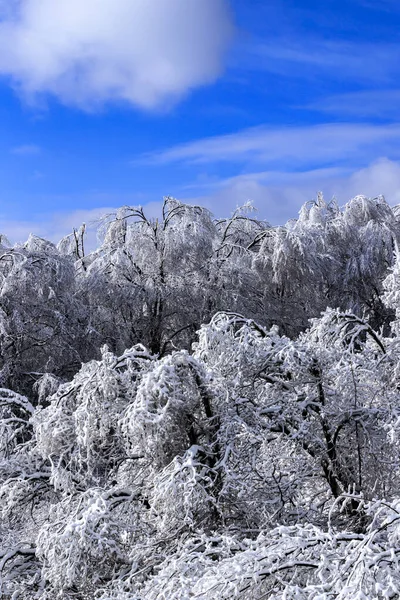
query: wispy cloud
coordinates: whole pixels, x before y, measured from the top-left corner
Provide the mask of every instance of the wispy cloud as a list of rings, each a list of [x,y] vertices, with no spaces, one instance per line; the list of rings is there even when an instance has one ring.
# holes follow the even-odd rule
[[[243,185],[257,183],[269,186],[279,186],[285,184],[291,184],[306,183],[324,181],[352,174],[352,169],[341,167],[326,168],[314,169],[297,172],[267,171],[256,171],[224,178],[218,180],[216,179],[203,183],[196,183],[186,186],[186,189],[202,189],[206,190],[224,188],[237,185],[238,184]]]
[[[194,164],[221,163],[228,163],[252,165],[262,163],[265,167],[283,171],[310,167],[326,166],[351,160],[352,165],[361,165],[376,158],[376,147],[379,143],[379,152],[381,156],[400,157],[400,124],[386,125],[334,123],[311,126],[270,128],[264,126],[248,129],[232,134],[202,139],[189,143],[175,146],[160,152],[142,157],[138,160],[155,165],[183,162]]]
[[[379,89],[377,90],[364,90],[360,91],[334,95],[321,99],[314,103],[308,105],[306,108],[337,115],[344,115],[350,117],[361,118],[370,117],[376,119],[389,119],[400,120],[400,89]]]
[[[0,74],[11,77],[14,84],[26,94],[51,93],[66,103],[88,108],[110,101],[124,101],[147,108],[161,107],[176,100],[195,87],[212,82],[221,72],[224,54],[232,34],[232,26],[226,0],[134,0],[19,0],[9,0],[8,4],[0,3]]]
[[[11,153],[20,156],[32,156],[37,155],[41,153],[41,149],[38,145],[32,144],[25,144],[18,146],[14,147],[11,149]]]
[[[399,44],[378,42],[374,43],[352,41],[348,40],[328,40],[309,36],[296,39],[284,39],[272,37],[266,42],[262,40],[247,45],[241,59],[242,65],[248,69],[262,70],[281,75],[285,77],[306,79],[318,76],[338,80],[351,79],[352,82],[371,83],[387,83],[395,81],[400,72],[399,59]]]

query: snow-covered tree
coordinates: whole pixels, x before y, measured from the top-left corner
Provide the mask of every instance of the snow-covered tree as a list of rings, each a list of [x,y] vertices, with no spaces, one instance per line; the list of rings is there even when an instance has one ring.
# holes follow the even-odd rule
[[[382,197],[371,199],[361,196],[354,197],[341,211],[335,202],[326,203],[320,194],[315,202],[306,203],[300,211],[299,219],[289,221],[286,226],[268,229],[257,238],[259,248],[254,257],[254,266],[259,273],[263,283],[265,310],[272,322],[280,325],[283,331],[293,337],[306,328],[309,318],[318,316],[328,305],[351,311],[361,316],[365,313],[369,315],[375,327],[385,326],[386,332],[392,315],[382,302],[382,282],[393,263],[393,251],[400,238],[400,225],[395,213]]]
[[[102,227],[104,240],[99,249],[84,258],[85,271],[80,271],[79,284],[90,308],[93,327],[102,335],[102,340],[117,352],[136,343],[145,343],[153,353],[165,354],[175,348],[189,348],[201,323],[209,320],[214,312],[227,309],[244,310],[248,306],[252,316],[257,305],[258,276],[251,267],[251,254],[246,248],[264,225],[246,214],[245,210],[237,210],[230,219],[214,221],[207,209],[182,203],[168,196],[164,201],[160,219],[148,218],[143,208],[123,207],[116,213],[105,217]]]
[[[62,257],[53,244],[35,236],[31,235],[25,244],[2,249],[0,253],[0,383],[4,386],[9,386],[21,391],[31,391],[34,384],[44,375],[51,374],[60,378],[68,378],[74,374],[83,360],[87,360],[93,350],[87,328],[87,312],[76,293],[74,264],[70,259]]]

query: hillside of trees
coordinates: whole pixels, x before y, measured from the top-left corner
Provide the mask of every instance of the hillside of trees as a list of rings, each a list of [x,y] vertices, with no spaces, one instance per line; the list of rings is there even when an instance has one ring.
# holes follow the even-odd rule
[[[208,210],[166,197],[160,219],[148,219],[145,209],[125,206],[100,221],[98,248],[87,254],[85,225],[55,245],[32,234],[24,244],[12,245],[0,235],[0,598],[15,600],[231,600],[379,600],[400,598],[400,211],[381,198],[355,197],[342,208],[319,197],[303,206],[298,217],[277,228],[260,219],[249,204],[237,210],[230,218],[215,220]]]

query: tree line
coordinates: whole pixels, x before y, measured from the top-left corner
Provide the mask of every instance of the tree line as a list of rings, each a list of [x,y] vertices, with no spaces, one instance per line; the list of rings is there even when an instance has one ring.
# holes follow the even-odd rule
[[[394,253],[400,234],[398,211],[387,204],[383,198],[356,197],[341,210],[335,202],[326,203],[320,194],[316,201],[304,204],[299,216],[282,227],[273,227],[256,217],[250,205],[237,210],[230,218],[215,220],[207,209],[184,204],[171,198],[165,198],[161,219],[148,219],[143,208],[124,207],[104,218],[99,227],[100,244],[96,250],[85,255],[85,226],[75,231],[57,245],[32,235],[25,244],[8,245],[4,236],[0,237],[0,385],[22,393],[31,393],[42,378],[63,381],[75,374],[82,363],[99,357],[99,348],[105,344],[117,354],[140,342],[154,354],[164,356],[175,349],[190,348],[202,323],[208,322],[217,311],[232,311],[253,319],[265,327],[278,326],[280,332],[293,339],[308,327],[309,321],[328,307],[340,308],[368,318],[372,327],[388,332],[394,312],[382,301],[382,283],[394,261]]]

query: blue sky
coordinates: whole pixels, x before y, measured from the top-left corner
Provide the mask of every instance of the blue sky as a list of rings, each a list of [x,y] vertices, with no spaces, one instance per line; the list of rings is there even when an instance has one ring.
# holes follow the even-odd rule
[[[251,199],[263,217],[276,225],[296,216],[302,203],[315,197],[319,190],[343,203],[356,194],[376,195],[382,193],[392,205],[400,202],[400,5],[394,0],[327,0],[323,1],[280,0],[85,0],[0,0],[0,188],[1,192],[0,229],[14,240],[22,240],[31,231],[55,240],[76,226],[122,204],[143,205],[154,215],[164,194],[209,207],[216,216],[226,216],[237,206]]]

